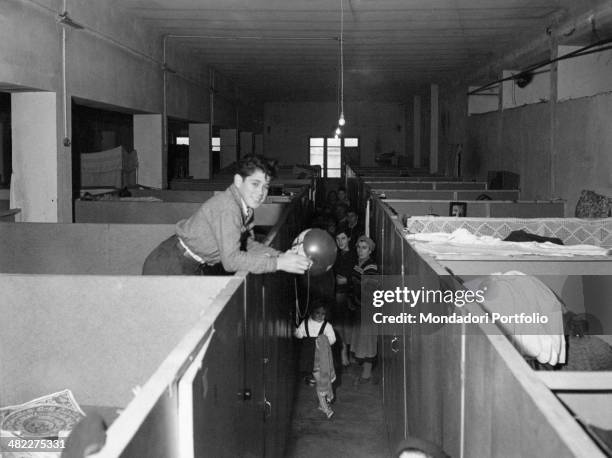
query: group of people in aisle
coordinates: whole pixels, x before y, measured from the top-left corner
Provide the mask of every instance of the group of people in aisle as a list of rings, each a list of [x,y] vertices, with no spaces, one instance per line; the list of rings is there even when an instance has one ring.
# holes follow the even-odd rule
[[[305,256],[289,250],[282,252],[255,241],[253,230],[253,211],[265,202],[271,181],[275,176],[275,165],[263,156],[249,155],[238,161],[232,184],[223,192],[206,201],[192,216],[177,223],[175,233],[152,251],[144,262],[143,275],[226,275],[241,270],[257,273],[284,271],[305,277],[313,262]],[[331,191],[313,224],[327,230],[335,238],[338,249],[335,265],[324,277],[318,278],[313,293],[310,315],[296,331],[296,336],[309,342],[302,351],[301,369],[312,374],[317,388],[320,409],[329,417],[334,414],[329,405],[334,397],[332,386],[335,376],[331,345],[340,345],[341,364],[346,367],[353,361],[361,364],[361,374],[355,381],[356,386],[372,381],[372,365],[376,356],[376,336],[360,318],[360,286],[365,276],[376,275],[378,269],[372,256],[375,248],[374,242],[364,235],[364,227],[360,224],[358,211],[352,207],[344,188],[340,187],[337,191]]]
[[[364,227],[359,222],[359,213],[349,205],[345,189],[341,187],[337,192],[331,191],[315,219],[315,223],[328,230],[335,238],[337,249],[336,260],[327,278],[319,278],[309,293],[313,298],[309,317],[302,322],[296,332],[296,337],[304,339],[321,339],[319,330],[324,329],[328,336],[333,334],[334,338],[329,338],[327,344],[340,346],[340,357],[342,366],[346,368],[353,364],[361,364],[361,373],[354,381],[355,386],[373,382],[372,368],[377,355],[377,343],[376,332],[368,323],[361,320],[361,284],[368,276],[375,280],[378,268],[373,257],[376,243],[364,234]],[[325,388],[321,389],[318,383],[321,375],[317,366],[308,367],[312,352],[316,352],[318,348],[306,343],[301,347],[300,370],[307,373],[306,380],[316,386],[320,409],[330,418],[333,412],[328,404],[334,397],[327,394]],[[309,330],[308,336],[304,330]]]

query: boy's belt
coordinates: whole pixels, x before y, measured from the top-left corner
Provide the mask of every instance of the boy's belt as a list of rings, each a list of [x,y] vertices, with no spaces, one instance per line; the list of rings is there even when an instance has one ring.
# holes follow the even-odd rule
[[[182,240],[181,238],[177,236],[178,243],[177,245],[181,250],[183,253],[183,255],[192,259],[201,264],[208,264],[204,260],[203,258],[196,254],[191,250],[188,247]]]

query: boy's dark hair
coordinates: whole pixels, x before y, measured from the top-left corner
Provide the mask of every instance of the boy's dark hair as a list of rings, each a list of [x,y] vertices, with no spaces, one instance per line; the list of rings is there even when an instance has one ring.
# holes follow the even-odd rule
[[[329,311],[328,301],[327,301],[323,298],[314,298],[310,306],[310,314],[314,313],[315,310],[322,308],[324,309],[326,313]]]
[[[348,237],[350,238],[350,231],[347,223],[341,223],[343,224],[338,224],[335,231],[334,236],[337,236],[343,233]]]
[[[342,191],[346,193],[347,191],[345,187],[343,186],[339,186],[341,187],[338,187],[337,191]]]
[[[260,170],[271,179],[276,178],[277,172],[277,161],[269,159],[261,155],[249,154],[240,159],[237,163],[235,173],[240,175],[245,178],[254,174],[258,168]]]

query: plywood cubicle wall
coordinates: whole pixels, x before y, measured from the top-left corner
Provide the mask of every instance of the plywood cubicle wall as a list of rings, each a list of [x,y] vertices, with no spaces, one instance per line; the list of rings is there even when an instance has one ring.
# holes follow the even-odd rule
[[[147,201],[88,201],[76,200],[75,207],[75,223],[128,224],[174,224],[179,221],[187,218],[197,211],[202,204],[193,202],[179,202],[175,201],[169,202]],[[263,203],[255,212],[255,224],[263,226],[273,226],[279,218],[287,203]]]
[[[387,180],[361,180],[371,188],[391,189],[402,190],[400,189],[415,190],[419,189],[438,190],[480,190],[484,192],[487,188],[487,182],[453,181],[410,181],[410,177],[404,180],[396,179],[395,181]]]
[[[418,190],[390,188],[371,188],[366,186],[367,190],[387,199],[427,200],[444,200],[469,201],[480,200],[479,197],[486,195],[490,200],[503,201],[510,201],[519,200],[519,190],[489,190],[485,191],[477,190]]]
[[[223,190],[233,183],[233,175],[229,175],[225,176],[221,176],[213,180],[193,179],[176,179],[171,181],[169,185],[171,190],[207,191]],[[312,187],[315,180],[314,178],[307,178],[303,179],[297,178],[288,178],[284,177],[273,180],[271,185],[286,188],[299,188],[305,186]]]
[[[459,331],[453,327],[431,328],[421,328],[417,326],[395,325],[393,333],[381,336],[379,347],[382,361],[385,416],[391,444],[396,444],[407,435],[428,439],[442,445],[451,456],[459,456],[461,435],[460,383],[461,379],[461,336]],[[372,235],[377,245],[377,261],[381,264],[383,276],[404,274],[402,287],[438,289],[442,288],[441,271],[436,272],[413,256],[410,247],[400,234],[399,221],[383,205],[373,205]],[[401,312],[412,312],[403,303]]]
[[[140,195],[134,198],[115,200],[76,200],[74,204],[75,218],[75,223],[147,224],[174,224],[182,219],[188,218],[199,209],[203,202],[219,191],[155,191],[150,194],[147,189]],[[299,205],[307,211],[310,207],[310,201],[312,193],[310,188],[300,188],[295,196],[282,198],[271,196],[255,211],[255,224],[259,226],[274,226],[289,203],[296,200],[300,201]],[[150,197],[163,200],[133,200],[136,199],[144,199]]]
[[[18,224],[0,224],[0,271],[0,284],[3,290],[2,314],[11,318],[1,324],[12,329],[0,333],[0,361],[3,379],[0,405],[23,402],[58,389],[73,388],[78,402],[103,411],[111,424],[101,457],[236,456],[283,456],[293,396],[293,362],[292,317],[295,298],[290,276],[282,273],[217,277],[143,277],[139,275],[145,256],[174,230],[172,225]],[[302,228],[305,214],[299,201],[282,215],[268,237],[269,244],[284,250]],[[33,376],[25,374],[31,364]],[[118,416],[115,408],[126,408]],[[131,389],[141,387],[135,396]],[[17,340],[23,334],[31,337]]]
[[[139,442],[139,452],[129,456],[177,456],[179,424],[176,408],[176,384],[181,374],[182,366],[196,346],[196,342],[185,342],[185,336],[197,324],[203,329],[198,339],[204,338],[222,307],[215,299],[232,281],[231,277],[211,278],[204,282],[194,278],[169,278],[162,282],[154,278],[103,276],[83,276],[2,274],[0,280],[4,299],[0,305],[2,316],[0,338],[1,384],[0,401],[3,406],[25,402],[37,397],[67,388],[71,390],[80,404],[103,414],[112,425],[107,438],[109,444]],[[233,280],[234,290],[241,282]],[[125,409],[120,415],[116,409]]]
[[[480,200],[470,201],[464,200],[465,212],[462,216],[473,217],[504,217],[527,218],[564,217],[565,201],[510,201]],[[385,199],[384,203],[390,207],[400,216],[423,216],[427,215],[450,216],[450,209],[452,200],[416,200],[394,199]]]
[[[66,224],[44,223],[0,223],[0,273],[17,273],[67,275],[89,274],[94,275],[140,275],[145,258],[158,244],[174,233],[174,225],[112,224]]]
[[[508,340],[490,325],[447,325],[439,328],[412,325],[397,329],[397,335],[382,336],[380,342],[384,377],[385,413],[392,443],[397,443],[405,433],[438,442],[452,456],[547,456],[604,456],[601,451],[564,406],[554,390],[543,381],[540,375],[532,370]],[[468,272],[492,273],[494,270],[474,270],[472,260],[457,260],[446,270],[446,264],[417,253],[403,237],[401,224],[396,216],[376,198],[373,203],[372,232],[378,247],[378,258],[385,275],[404,272],[404,281],[413,289],[462,289],[458,275],[462,273],[461,266]],[[558,379],[549,374],[549,383],[576,392],[586,388],[583,375],[568,379],[565,373]],[[537,269],[525,263],[506,261],[509,267],[526,269],[528,273],[537,274],[554,273],[557,261],[537,262]],[[610,374],[596,377],[601,405],[609,405],[605,393],[612,395],[612,378]],[[575,273],[594,274],[604,272],[606,260],[595,264],[587,262],[573,269]],[[483,312],[477,305],[464,310],[477,314]],[[398,252],[402,252],[402,263],[397,262]],[[404,404],[397,393],[405,392]],[[403,416],[403,429],[396,424]],[[445,306],[439,305],[438,311],[443,314]],[[563,272],[572,272],[566,263]],[[574,405],[581,404],[574,399]]]
[[[471,182],[451,181],[445,182],[427,181],[413,181],[411,177],[403,178],[395,177],[395,181],[366,181],[354,173],[351,168],[347,166],[345,181],[350,201],[355,203],[358,209],[365,208],[366,203],[371,194],[375,194],[387,199],[395,200],[448,201],[475,201],[484,199],[499,201],[517,201],[520,196],[520,190],[486,190],[486,183],[480,182]]]

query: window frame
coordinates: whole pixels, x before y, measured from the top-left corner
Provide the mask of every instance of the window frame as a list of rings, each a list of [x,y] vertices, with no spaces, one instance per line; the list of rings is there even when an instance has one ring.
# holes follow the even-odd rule
[[[342,178],[344,174],[345,153],[347,148],[358,153],[360,152],[360,137],[339,137],[340,159],[340,167],[329,168],[329,148],[335,149],[339,147],[335,145],[329,146],[329,140],[337,140],[333,137],[325,136],[308,136],[308,165],[321,165],[322,171],[321,176],[328,179],[330,170],[334,171],[339,170],[339,176],[333,176],[332,178]],[[317,162],[316,164],[312,162],[312,148],[323,148],[323,158],[322,165]],[[345,144],[348,139],[357,141],[357,146],[346,146]],[[322,145],[313,145],[311,140],[323,140]]]

